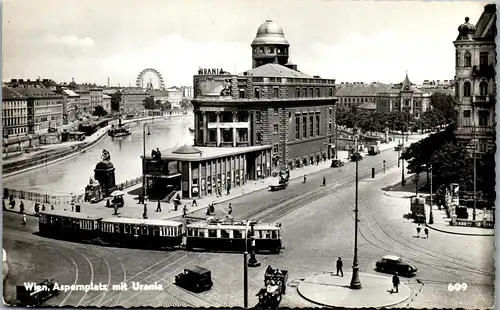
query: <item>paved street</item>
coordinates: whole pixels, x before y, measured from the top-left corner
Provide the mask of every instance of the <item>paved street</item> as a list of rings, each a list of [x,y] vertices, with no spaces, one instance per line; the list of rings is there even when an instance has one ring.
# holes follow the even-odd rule
[[[47,303],[53,305],[115,306],[242,306],[242,255],[233,254],[176,251],[166,252],[111,248],[45,239],[31,234],[37,230],[35,219],[31,218],[28,227],[21,227],[19,214],[4,213],[4,247],[9,254],[9,261],[15,260],[13,277],[9,278],[10,284],[31,280],[38,281],[50,276],[62,284],[114,283],[138,281],[144,284],[162,283],[164,291],[140,292],[80,292],[64,293]],[[381,189],[400,181],[400,169],[393,168],[373,179],[365,179],[359,183],[360,211],[359,262],[361,272],[376,273],[373,269],[376,260],[385,254],[396,254],[419,269],[416,278],[401,280],[413,291],[411,297],[400,305],[415,307],[485,308],[493,304],[493,252],[494,237],[483,237],[452,235],[431,231],[429,239],[416,238],[415,225],[402,216],[409,211],[409,202],[405,199],[385,196]],[[353,209],[354,205],[353,164],[348,164],[342,168],[331,169],[309,176],[306,185],[300,179],[292,181],[286,190],[275,192],[260,191],[231,200],[235,217],[260,219],[264,221],[279,221],[283,224],[284,251],[278,255],[257,255],[262,267],[249,269],[249,292],[250,304],[258,302],[254,294],[261,288],[265,268],[269,265],[289,270],[289,289],[280,306],[287,307],[315,306],[298,295],[295,289],[302,279],[318,273],[334,271],[334,262],[339,255],[344,261],[344,270],[349,271],[353,253]],[[194,294],[172,285],[174,277],[182,268],[196,264],[211,269],[214,283],[212,290],[199,294]],[[361,177],[370,176],[369,168],[384,159],[394,157],[394,151],[386,151],[377,156],[365,158],[360,164]],[[448,283],[468,283],[466,292],[448,292]],[[327,176],[327,186],[323,188],[320,184],[323,176]],[[387,289],[391,289],[391,283],[387,283]],[[221,203],[219,212],[225,207]],[[11,296],[14,289],[9,287]],[[423,284],[417,283],[418,278]]]

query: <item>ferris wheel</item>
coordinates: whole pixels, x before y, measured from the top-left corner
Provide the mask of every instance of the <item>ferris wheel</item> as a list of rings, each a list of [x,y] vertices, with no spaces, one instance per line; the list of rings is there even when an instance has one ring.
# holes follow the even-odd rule
[[[144,88],[144,77],[147,73],[151,73],[155,75],[156,76],[158,80],[158,84],[161,90],[165,88],[165,83],[163,78],[160,72],[157,70],[153,68],[147,68],[143,70],[142,70],[137,77],[136,82],[136,86],[142,88]],[[154,88],[151,82],[148,82],[146,88],[150,89]]]

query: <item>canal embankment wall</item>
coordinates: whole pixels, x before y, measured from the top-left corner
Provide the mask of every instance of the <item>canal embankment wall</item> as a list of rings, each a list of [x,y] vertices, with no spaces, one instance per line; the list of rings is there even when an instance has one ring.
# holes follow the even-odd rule
[[[5,179],[20,174],[66,160],[78,155],[84,153],[97,145],[104,140],[111,125],[108,125],[87,138],[87,139],[80,144],[72,146],[70,150],[66,149],[60,151],[44,152],[46,153],[36,155],[30,158],[21,160],[17,162],[12,162],[2,166],[2,177]],[[136,122],[141,122],[161,118],[157,116],[148,116],[145,117],[127,120],[123,120],[122,123],[125,124]],[[172,114],[167,117],[179,117],[186,116],[186,114]]]

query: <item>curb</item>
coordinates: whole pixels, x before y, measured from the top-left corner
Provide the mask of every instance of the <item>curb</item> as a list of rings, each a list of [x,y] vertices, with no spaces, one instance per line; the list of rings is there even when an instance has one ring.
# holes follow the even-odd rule
[[[410,295],[405,298],[398,301],[383,305],[372,306],[368,307],[354,307],[359,309],[374,308],[384,308],[396,305],[403,303],[409,299],[412,296],[413,292],[406,284],[400,283],[402,285],[406,286],[410,293]],[[296,289],[297,293],[303,298],[308,301],[317,305],[330,308],[347,308],[346,306],[338,305],[333,305],[325,304],[321,302],[315,301],[309,298],[304,296],[299,290],[300,284],[299,284]]]
[[[397,198],[404,199],[408,199],[414,196],[404,196],[402,197],[390,195],[387,191],[384,191],[384,195],[388,196],[386,197]]]
[[[482,234],[464,233],[460,233],[447,230],[441,229],[434,227],[434,225],[429,225],[431,224],[426,223],[426,227],[428,227],[433,230],[444,233],[456,235],[471,236],[480,236],[478,237],[485,236],[495,236],[495,234]]]

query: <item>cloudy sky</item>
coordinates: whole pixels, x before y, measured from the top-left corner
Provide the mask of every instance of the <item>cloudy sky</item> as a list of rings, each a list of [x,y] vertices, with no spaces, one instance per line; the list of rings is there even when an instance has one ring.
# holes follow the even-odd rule
[[[483,11],[484,2],[355,1],[225,0],[4,0],[3,5],[3,81],[13,78],[49,78],[60,81],[93,82],[105,85],[109,76],[112,85],[134,85],[138,73],[145,68],[154,67],[164,76],[167,86],[192,84],[192,77],[199,67],[221,67],[227,71],[239,73],[251,68],[251,43],[260,24],[269,18],[281,25],[290,44],[291,59],[304,73],[344,81],[365,81],[398,82],[403,79],[407,69],[412,82],[420,83],[424,79],[450,79],[454,77],[454,47],[452,42],[458,35],[457,29],[467,15],[475,24]]]

